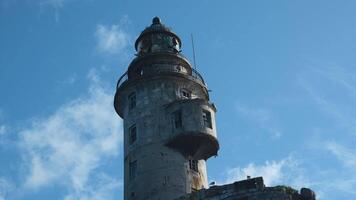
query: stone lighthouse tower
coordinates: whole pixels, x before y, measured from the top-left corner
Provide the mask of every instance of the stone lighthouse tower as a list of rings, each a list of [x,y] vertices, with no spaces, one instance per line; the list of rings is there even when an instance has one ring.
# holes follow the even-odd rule
[[[215,117],[216,107],[210,102],[207,86],[201,76],[181,53],[181,40],[172,30],[163,25],[158,17],[154,17],[150,26],[142,31],[135,43],[136,56],[128,67],[127,71],[118,80],[114,104],[116,112],[124,119],[124,200],[172,200],[188,193],[208,187],[207,180],[206,160],[217,153],[219,146],[216,135]]]

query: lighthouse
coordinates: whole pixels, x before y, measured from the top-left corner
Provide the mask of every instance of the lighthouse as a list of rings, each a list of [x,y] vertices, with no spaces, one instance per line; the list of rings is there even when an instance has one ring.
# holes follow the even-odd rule
[[[216,156],[219,149],[216,130],[215,119],[216,108],[210,100],[207,86],[203,78],[194,68],[181,52],[182,43],[180,38],[169,28],[164,25],[159,18],[154,17],[151,25],[144,29],[135,42],[136,56],[129,65],[126,72],[118,79],[114,102],[114,106],[117,113],[123,120],[124,128],[124,200],[172,200],[188,193],[208,188],[206,160],[213,156]]]

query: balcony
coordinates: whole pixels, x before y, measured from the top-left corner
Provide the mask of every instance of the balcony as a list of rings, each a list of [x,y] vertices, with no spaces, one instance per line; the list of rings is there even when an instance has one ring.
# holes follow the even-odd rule
[[[187,157],[191,157],[196,160],[205,159],[205,160],[212,156],[216,155],[219,148],[219,146],[216,134],[215,115],[216,110],[213,104],[211,104],[205,100],[201,99],[185,99],[181,100],[178,100],[166,106],[166,114],[165,118],[168,120],[163,123],[169,124],[170,130],[165,130],[172,133],[168,137],[167,146],[177,150]]]

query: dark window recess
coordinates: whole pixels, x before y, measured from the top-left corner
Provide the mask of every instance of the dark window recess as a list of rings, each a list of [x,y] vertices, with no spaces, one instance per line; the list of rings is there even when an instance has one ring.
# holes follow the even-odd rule
[[[204,126],[212,129],[212,125],[211,114],[209,111],[205,110],[203,110],[203,118]]]
[[[164,176],[163,185],[167,185],[167,184],[169,181],[169,176]]]
[[[135,94],[134,92],[130,94],[128,98],[129,104],[129,110],[131,110],[136,107],[136,92]]]
[[[191,92],[187,90],[181,90],[181,94],[183,98],[189,98],[190,100],[191,96]]]
[[[135,179],[137,171],[137,161],[132,161],[134,162],[130,162],[129,165],[129,179],[131,180]]]
[[[141,76],[143,75],[143,69],[139,68],[136,70],[136,75]]]
[[[137,130],[136,125],[134,125],[130,127],[129,130],[129,143],[130,145],[134,143],[136,141],[137,137]]]
[[[192,170],[198,172],[199,171],[198,168],[198,161],[196,160],[189,160],[189,166],[190,170]]]
[[[174,125],[174,129],[175,128],[177,129],[182,127],[182,114],[181,110],[177,110],[179,111],[176,111],[172,113],[172,117]]]

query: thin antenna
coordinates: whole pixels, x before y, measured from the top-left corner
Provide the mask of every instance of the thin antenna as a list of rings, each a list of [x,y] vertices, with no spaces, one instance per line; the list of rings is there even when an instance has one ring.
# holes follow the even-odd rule
[[[191,39],[193,52],[193,56],[194,68],[196,71],[196,62],[195,53],[194,42],[193,35],[191,32]]]

